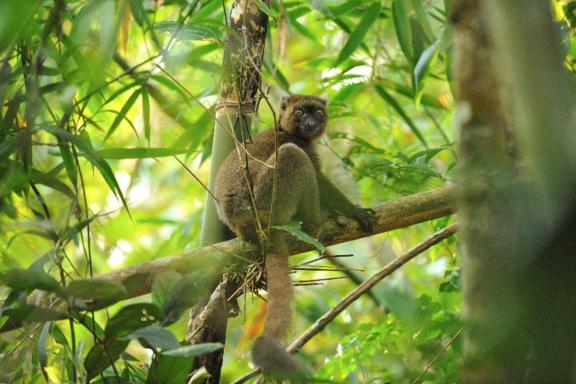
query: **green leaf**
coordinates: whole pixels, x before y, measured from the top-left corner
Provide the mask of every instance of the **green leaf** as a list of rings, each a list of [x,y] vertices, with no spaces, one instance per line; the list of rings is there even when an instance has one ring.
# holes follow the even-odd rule
[[[157,322],[161,319],[161,314],[159,309],[155,305],[147,303],[140,303],[136,304],[132,304],[124,307],[108,321],[105,330],[105,337],[109,339],[114,337],[121,338],[128,335],[137,329],[145,327]]]
[[[185,346],[161,352],[162,355],[173,356],[186,357],[190,357],[197,356],[214,352],[220,350],[224,348],[223,344],[219,343],[203,343],[193,345]]]
[[[141,89],[136,89],[128,99],[116,116],[111,125],[106,135],[104,140],[106,140],[112,135],[119,125],[122,120],[127,117],[126,115],[141,94]]]
[[[30,305],[26,305],[19,307],[6,309],[2,311],[2,315],[11,318],[9,319],[17,324],[21,323],[36,322],[43,322],[62,319],[67,317],[65,313],[46,308]]]
[[[143,85],[142,90],[142,108],[143,120],[145,136],[148,143],[148,147],[150,144],[150,137],[151,132],[150,119],[150,104],[148,87]]]
[[[184,310],[196,304],[203,298],[207,296],[209,283],[207,275],[202,275],[198,273],[192,273],[183,276],[177,281],[169,295],[165,300],[163,311],[165,317],[161,325],[168,325],[178,320],[182,315]]]
[[[84,366],[86,370],[88,381],[98,375],[117,360],[122,352],[128,346],[129,341],[113,339],[115,340],[106,340],[103,344],[97,343],[94,345],[88,353],[84,362]]]
[[[171,292],[173,292],[176,285],[181,278],[181,274],[171,270],[159,274],[154,280],[151,288],[152,302],[161,309],[166,317],[166,310],[165,306],[169,299]]]
[[[223,33],[215,26],[211,26],[207,24],[203,25],[180,25],[179,23],[172,21],[162,21],[155,24],[155,29],[159,31],[168,33],[178,40],[217,40],[219,41],[223,39]]]
[[[38,353],[38,360],[41,368],[44,372],[44,368],[47,366],[48,360],[46,349],[47,347],[48,337],[50,333],[51,327],[53,323],[49,321],[49,322],[44,323],[39,334],[37,347]]]
[[[192,366],[194,360],[189,358],[181,357],[167,356],[160,354],[155,356],[149,369],[146,384],[179,384],[188,382],[187,378]]]
[[[375,88],[378,94],[399,114],[409,127],[411,130],[423,144],[427,148],[428,146],[426,141],[418,128],[396,100],[380,85],[375,85]]]
[[[83,155],[97,168],[115,196],[119,197],[124,207],[130,216],[130,211],[117,181],[111,168],[107,162],[93,150],[89,141],[83,137],[78,136],[57,128],[49,127],[44,127],[44,129],[57,137],[70,142],[76,146],[82,155]]]
[[[40,270],[33,270],[29,269],[15,268],[16,269],[11,269],[0,275],[0,280],[6,285],[15,290],[22,291],[31,291],[35,289],[38,289],[50,292],[60,292],[61,288],[59,282],[51,276]]]
[[[423,83],[426,77],[429,72],[429,68],[431,67],[438,56],[440,44],[440,39],[438,39],[423,51],[416,64],[414,68],[413,77],[414,86],[416,99],[416,105],[419,105],[423,89]]]
[[[31,23],[31,20],[36,10],[41,4],[35,0],[23,0],[21,1],[0,1],[0,53],[18,40],[22,32],[26,30]]]
[[[392,5],[392,11],[394,23],[398,40],[400,44],[401,48],[409,63],[413,63],[414,50],[412,44],[412,33],[409,18],[407,14],[406,4],[406,0],[393,0]]]
[[[73,157],[67,142],[57,137],[57,141],[65,168],[68,176],[74,186],[77,185],[77,171],[76,164]]]
[[[143,344],[144,348],[149,346],[156,350],[160,349],[165,350],[169,350],[179,348],[180,345],[173,333],[164,328],[157,326],[149,326],[137,330],[124,337],[124,339],[132,340],[137,339],[142,339],[145,343]]]
[[[172,156],[187,153],[187,149],[165,148],[107,148],[94,152],[100,157],[108,159],[137,159],[152,158]]]
[[[279,17],[278,11],[270,7],[261,0],[255,0],[255,1],[258,6],[260,10],[270,17],[275,19]]]
[[[334,66],[337,66],[352,55],[352,54],[362,43],[365,36],[372,25],[379,18],[380,10],[380,1],[373,3],[365,12],[355,29],[353,30],[344,46],[340,52]]]
[[[301,230],[301,222],[290,222],[290,223],[282,225],[273,226],[273,228],[279,229],[287,232],[298,238],[300,240],[306,243],[313,245],[320,253],[324,253],[326,249],[325,246],[316,239]]]
[[[84,300],[107,301],[113,301],[126,296],[127,292],[125,288],[121,283],[114,281],[98,279],[84,279],[82,280],[75,280],[70,283],[67,288],[68,293],[73,296]]]
[[[428,39],[432,40],[434,37],[431,25],[426,12],[422,4],[422,0],[411,0],[411,3],[414,10],[418,19],[419,23],[421,26]]]

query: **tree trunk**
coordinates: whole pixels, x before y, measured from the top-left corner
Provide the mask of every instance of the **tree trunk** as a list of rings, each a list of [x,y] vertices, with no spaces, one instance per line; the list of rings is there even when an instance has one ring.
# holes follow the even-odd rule
[[[576,380],[576,299],[576,132],[574,128],[574,90],[572,80],[563,67],[564,54],[559,33],[560,26],[554,22],[550,2],[534,0],[517,1],[511,0],[492,0],[487,2],[491,15],[491,27],[499,48],[498,53],[503,59],[503,68],[510,78],[517,101],[514,113],[517,118],[518,137],[524,154],[529,181],[530,194],[522,193],[522,204],[517,204],[515,214],[522,219],[525,229],[515,243],[522,256],[518,270],[518,284],[524,311],[521,321],[515,324],[516,333],[527,335],[530,342],[530,351],[524,351],[524,377],[519,376],[509,382],[542,383],[567,383]]]
[[[576,300],[576,225],[576,200],[574,193],[576,182],[573,118],[573,90],[562,66],[563,56],[548,2],[535,0],[519,2],[514,0],[460,0],[454,2],[456,77],[458,87],[459,121],[461,132],[459,210],[462,224],[465,318],[467,325],[463,379],[464,383],[565,383],[574,381],[574,363],[576,355]],[[514,132],[518,139],[518,160],[510,158],[506,143],[510,117],[514,118]],[[513,104],[501,96],[513,95]]]
[[[231,11],[227,41],[224,48],[223,69],[218,102],[216,110],[211,166],[208,187],[210,191],[214,190],[215,177],[221,163],[234,146],[234,136],[241,142],[246,140],[249,136],[252,115],[255,113],[260,82],[261,65],[267,30],[268,16],[261,11],[254,0],[235,0]],[[231,281],[218,285],[222,294],[215,304],[208,307],[198,306],[190,311],[190,319],[186,338],[190,343],[215,342],[225,343],[228,312],[229,314],[226,292],[235,289]],[[203,218],[201,240],[203,245],[218,243],[232,237],[218,218],[212,197],[208,196]],[[205,366],[211,377],[206,383],[219,383],[223,351],[196,357],[193,370]],[[222,278],[221,274],[215,284]],[[270,1],[264,1],[267,5]]]
[[[515,372],[523,370],[517,358],[524,350],[521,343],[517,342],[518,350],[511,348],[511,342],[516,338],[509,325],[515,323],[519,315],[513,274],[515,257],[513,242],[516,225],[512,211],[514,197],[509,187],[514,178],[512,174],[512,162],[508,152],[509,123],[504,112],[503,99],[503,85],[495,73],[494,48],[487,26],[487,19],[480,0],[455,0],[451,18],[454,23],[454,66],[458,109],[457,120],[460,130],[458,207],[461,224],[464,308],[464,318],[468,326],[465,336],[465,360],[463,376],[465,383],[512,383]]]

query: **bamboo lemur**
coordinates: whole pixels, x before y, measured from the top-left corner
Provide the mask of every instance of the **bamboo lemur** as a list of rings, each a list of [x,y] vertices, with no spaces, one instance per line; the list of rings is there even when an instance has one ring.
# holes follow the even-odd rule
[[[376,218],[374,210],[361,208],[353,203],[322,174],[314,141],[325,133],[327,118],[326,99],[307,95],[296,95],[282,98],[280,120],[277,129],[271,128],[261,133],[245,146],[247,152],[234,150],[223,162],[216,177],[215,194],[218,201],[217,208],[220,219],[242,239],[258,243],[258,227],[254,212],[256,212],[262,229],[266,230],[269,224],[276,225],[285,224],[292,220],[302,221],[304,232],[315,234],[325,215],[337,212],[354,219],[365,229],[370,230]],[[267,315],[263,335],[256,340],[252,354],[254,363],[266,373],[300,373],[299,366],[284,348],[291,319],[291,305],[293,298],[293,290],[289,272],[288,254],[284,236],[280,231],[271,231],[269,238],[269,247],[266,262],[268,301]],[[252,181],[252,198],[245,173],[246,169]],[[272,199],[274,203],[270,224],[270,216]],[[277,144],[277,167],[275,149]],[[277,187],[273,193],[274,182]]]

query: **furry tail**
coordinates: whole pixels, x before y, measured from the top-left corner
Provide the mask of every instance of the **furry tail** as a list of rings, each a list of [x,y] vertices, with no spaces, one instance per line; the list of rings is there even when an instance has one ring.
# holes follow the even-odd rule
[[[288,258],[285,252],[277,252],[281,249],[276,249],[274,253],[269,254],[266,261],[268,300],[266,319],[263,334],[277,340],[282,343],[286,342],[289,329],[291,325],[292,304],[294,297],[292,281],[289,275],[289,265]]]
[[[291,322],[293,295],[293,286],[289,274],[289,264],[284,239],[277,236],[273,243],[273,250],[267,256],[266,263],[268,298],[267,312],[263,335],[257,338],[252,349],[252,357],[254,362],[264,373],[297,376],[302,372],[299,365],[285,349],[284,344],[287,338]]]

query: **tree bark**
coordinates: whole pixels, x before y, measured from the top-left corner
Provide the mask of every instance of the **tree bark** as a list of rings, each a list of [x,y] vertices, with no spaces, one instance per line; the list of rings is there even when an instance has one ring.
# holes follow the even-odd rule
[[[549,2],[534,0],[520,2],[513,0],[459,0],[454,3],[456,74],[461,135],[459,209],[462,224],[464,313],[467,326],[463,378],[465,383],[566,383],[574,380],[576,326],[572,320],[576,317],[576,254],[576,199],[574,195],[576,183],[575,139],[573,116],[574,94],[562,65],[563,57]],[[509,116],[514,116],[514,132],[518,139],[519,156],[513,160],[507,154],[505,140]],[[513,103],[504,103],[501,95],[513,95]],[[516,172],[514,161],[522,165]]]
[[[541,383],[567,383],[575,380],[576,340],[576,248],[576,132],[574,128],[575,98],[572,80],[562,65],[565,58],[559,32],[560,26],[554,22],[550,2],[533,0],[519,2],[511,0],[486,1],[491,12],[491,28],[498,47],[498,55],[502,57],[502,67],[511,79],[510,83],[517,98],[514,113],[517,117],[518,138],[523,149],[529,182],[529,193],[519,189],[520,203],[515,206],[515,212],[524,226],[524,231],[517,233],[515,244],[517,253],[521,254],[517,268],[518,289],[522,294],[522,318],[513,325],[517,334],[527,335],[530,349],[524,352],[524,376],[518,376],[508,382]]]
[[[509,326],[518,320],[520,313],[514,278],[516,251],[513,242],[516,238],[514,231],[520,225],[513,214],[514,196],[510,187],[516,179],[513,174],[513,166],[508,149],[509,125],[503,103],[505,89],[495,70],[494,45],[488,30],[487,19],[481,0],[454,0],[451,18],[454,24],[454,70],[458,110],[457,120],[460,130],[458,208],[461,226],[463,276],[464,320],[468,325],[465,335],[465,359],[463,378],[465,383],[506,383],[517,382],[509,379],[522,370],[521,356],[525,348]],[[511,348],[514,340],[518,341],[515,348]]]

